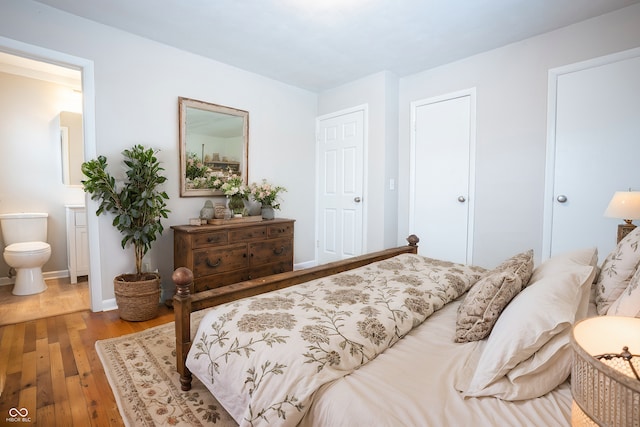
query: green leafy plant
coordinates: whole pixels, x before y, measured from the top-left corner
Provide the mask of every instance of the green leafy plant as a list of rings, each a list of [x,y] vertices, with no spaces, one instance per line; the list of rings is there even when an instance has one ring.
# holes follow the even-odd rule
[[[161,218],[166,218],[170,211],[166,207],[166,202],[169,198],[167,194],[158,188],[167,180],[160,173],[164,170],[156,157],[157,151],[140,145],[136,145],[123,151],[127,180],[120,185],[116,185],[116,180],[107,170],[107,159],[104,155],[83,163],[81,167],[83,174],[88,178],[82,181],[84,191],[91,194],[92,200],[99,200],[100,204],[95,215],[110,212],[114,214],[113,225],[124,235],[121,244],[124,249],[129,243],[134,246],[136,270],[138,276],[142,275],[142,261],[152,244],[163,231]]]

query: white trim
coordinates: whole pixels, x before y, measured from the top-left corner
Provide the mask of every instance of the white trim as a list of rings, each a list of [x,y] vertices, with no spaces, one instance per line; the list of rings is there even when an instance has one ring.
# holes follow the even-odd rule
[[[415,226],[415,197],[416,185],[415,181],[416,167],[416,114],[418,107],[468,96],[470,97],[469,149],[469,163],[468,167],[469,171],[468,193],[467,200],[468,204],[467,235],[466,264],[471,264],[473,261],[473,248],[475,200],[475,175],[476,153],[476,87],[470,88],[421,100],[412,101],[410,104],[410,134],[409,189],[409,232],[411,233]]]
[[[85,159],[97,157],[97,148],[95,134],[95,97],[94,66],[93,61],[42,47],[29,44],[0,36],[0,51],[81,71],[82,76],[84,145]],[[102,301],[102,293],[99,226],[98,219],[95,215],[88,215],[88,226],[90,261],[89,278],[89,291],[92,311],[102,311],[107,301]],[[85,196],[88,213],[97,210],[97,202],[91,201],[89,197]]]
[[[316,117],[316,123],[315,156],[316,160],[315,169],[315,203],[314,210],[315,222],[314,257],[316,265],[318,261],[318,254],[319,228],[317,212],[319,203],[318,198],[319,190],[318,186],[319,162],[318,156],[319,146],[318,148],[320,122],[324,120],[335,118],[344,115],[362,111],[363,113],[363,178],[362,189],[363,193],[362,202],[362,252],[366,252],[367,244],[367,217],[368,195],[368,146],[369,142],[368,137],[368,104],[364,104],[341,110],[320,116]]]
[[[555,173],[556,129],[558,79],[564,75],[621,61],[640,56],[640,47],[631,49],[551,69],[548,73],[547,130],[547,137],[545,171],[545,187],[543,209],[543,230],[541,260],[547,260],[551,255],[551,249],[553,222],[553,209],[555,197],[554,177]]]

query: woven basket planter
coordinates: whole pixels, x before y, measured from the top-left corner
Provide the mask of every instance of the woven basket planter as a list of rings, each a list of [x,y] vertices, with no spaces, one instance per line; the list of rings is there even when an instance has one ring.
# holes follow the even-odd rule
[[[119,311],[120,318],[129,321],[145,321],[155,318],[158,314],[160,294],[160,276],[155,273],[146,273],[140,278],[135,274],[125,274],[118,276],[114,279],[114,286],[116,301]]]

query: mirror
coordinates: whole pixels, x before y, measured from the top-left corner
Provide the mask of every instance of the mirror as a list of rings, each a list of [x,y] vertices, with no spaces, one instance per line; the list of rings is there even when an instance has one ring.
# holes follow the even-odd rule
[[[215,188],[214,183],[219,176],[234,174],[240,175],[246,185],[248,178],[247,173],[249,112],[242,110],[187,98],[179,97],[179,147],[180,151],[181,197],[223,195],[222,191]]]
[[[58,118],[60,132],[62,175],[63,184],[70,186],[81,186],[81,180],[85,179],[81,171],[81,165],[84,160],[84,149],[82,120],[82,114],[65,111],[61,111]]]

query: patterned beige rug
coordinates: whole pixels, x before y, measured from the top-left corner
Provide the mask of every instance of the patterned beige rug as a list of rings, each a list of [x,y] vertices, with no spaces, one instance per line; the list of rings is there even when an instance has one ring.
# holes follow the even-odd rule
[[[174,322],[148,329],[142,332],[111,339],[96,341],[96,349],[103,365],[125,425],[130,426],[191,426],[214,425],[226,427],[238,425],[202,384],[194,377],[192,390],[185,392],[181,391],[175,360],[175,339]]]

